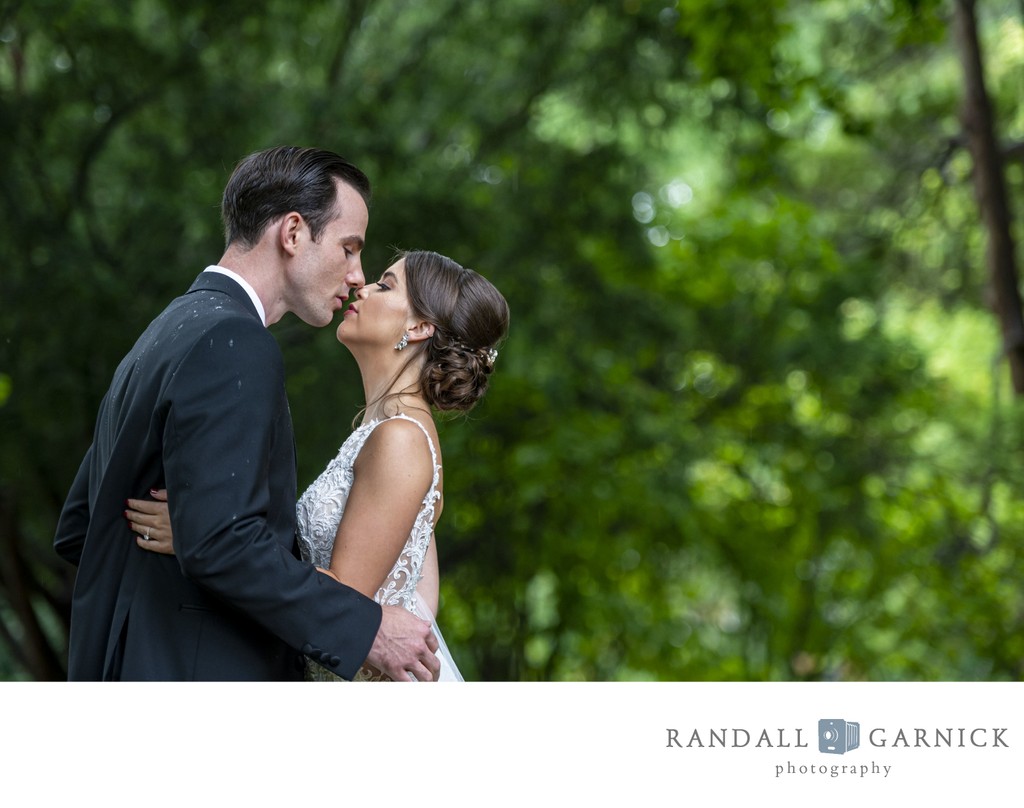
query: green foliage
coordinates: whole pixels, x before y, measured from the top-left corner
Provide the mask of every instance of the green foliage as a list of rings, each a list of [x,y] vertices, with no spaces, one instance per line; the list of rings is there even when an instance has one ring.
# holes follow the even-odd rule
[[[41,1],[0,10],[0,201],[7,226],[0,242],[0,641],[0,678],[59,677],[71,576],[49,549],[56,517],[90,435],[96,408],[114,367],[149,319],[221,253],[218,198],[232,164],[247,152],[286,141],[334,148],[367,169],[375,186],[365,266],[368,278],[386,266],[394,247],[435,249],[485,273],[506,294],[514,317],[487,399],[469,417],[442,423],[446,506],[438,529],[444,634],[469,679],[1014,679],[1022,674],[1024,504],[1012,483],[1022,474],[1022,409],[1009,391],[995,324],[984,305],[984,239],[970,187],[970,162],[958,141],[959,71],[942,3],[753,0],[436,2],[314,0],[307,3]],[[361,398],[355,366],[333,338],[289,319],[274,328],[286,356],[302,483],[312,480],[347,435]],[[990,3],[982,20],[993,94],[1007,140],[1023,139],[1024,29],[1012,3]],[[1007,173],[1018,210],[1024,176],[1017,165]]]

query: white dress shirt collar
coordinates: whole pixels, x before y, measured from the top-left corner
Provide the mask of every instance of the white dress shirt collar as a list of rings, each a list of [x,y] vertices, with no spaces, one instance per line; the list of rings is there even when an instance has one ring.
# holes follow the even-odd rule
[[[252,286],[243,278],[232,270],[216,265],[207,266],[205,271],[210,272],[214,272],[225,275],[239,284],[249,296],[257,310],[257,311],[265,328],[267,325],[265,309],[260,299]]]

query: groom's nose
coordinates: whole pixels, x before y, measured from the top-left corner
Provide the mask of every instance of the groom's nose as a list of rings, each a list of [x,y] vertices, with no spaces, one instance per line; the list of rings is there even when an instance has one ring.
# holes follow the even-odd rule
[[[357,291],[365,286],[365,278],[362,270],[360,258],[356,257],[355,262],[355,266],[346,273],[344,280],[351,290]]]

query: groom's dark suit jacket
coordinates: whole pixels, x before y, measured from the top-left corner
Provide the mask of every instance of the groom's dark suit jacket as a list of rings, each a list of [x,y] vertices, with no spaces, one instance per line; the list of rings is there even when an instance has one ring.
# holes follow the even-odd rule
[[[80,467],[61,516],[55,540],[55,551],[78,567],[72,606],[69,658],[69,680],[273,680],[301,678],[303,652],[348,679],[353,677],[370,649],[382,615],[376,603],[320,573],[295,556],[296,473],[293,436],[281,354],[242,287],[224,275],[204,271],[184,296],[173,301],[149,326],[119,366],[100,407],[93,442]],[[139,548],[124,516],[126,497],[145,498],[151,487],[168,489],[176,555],[159,555]]]

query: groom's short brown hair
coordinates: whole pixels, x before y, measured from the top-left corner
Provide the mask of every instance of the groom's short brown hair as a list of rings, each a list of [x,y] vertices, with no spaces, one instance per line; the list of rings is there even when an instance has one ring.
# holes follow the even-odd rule
[[[336,208],[336,181],[344,182],[357,191],[369,206],[371,189],[369,180],[363,172],[350,162],[333,152],[321,149],[290,146],[280,146],[251,154],[241,160],[234,170],[224,190],[221,210],[227,244],[239,243],[248,248],[254,247],[269,224],[288,213],[297,211],[306,222],[314,240],[318,240],[325,226],[341,213]]]

